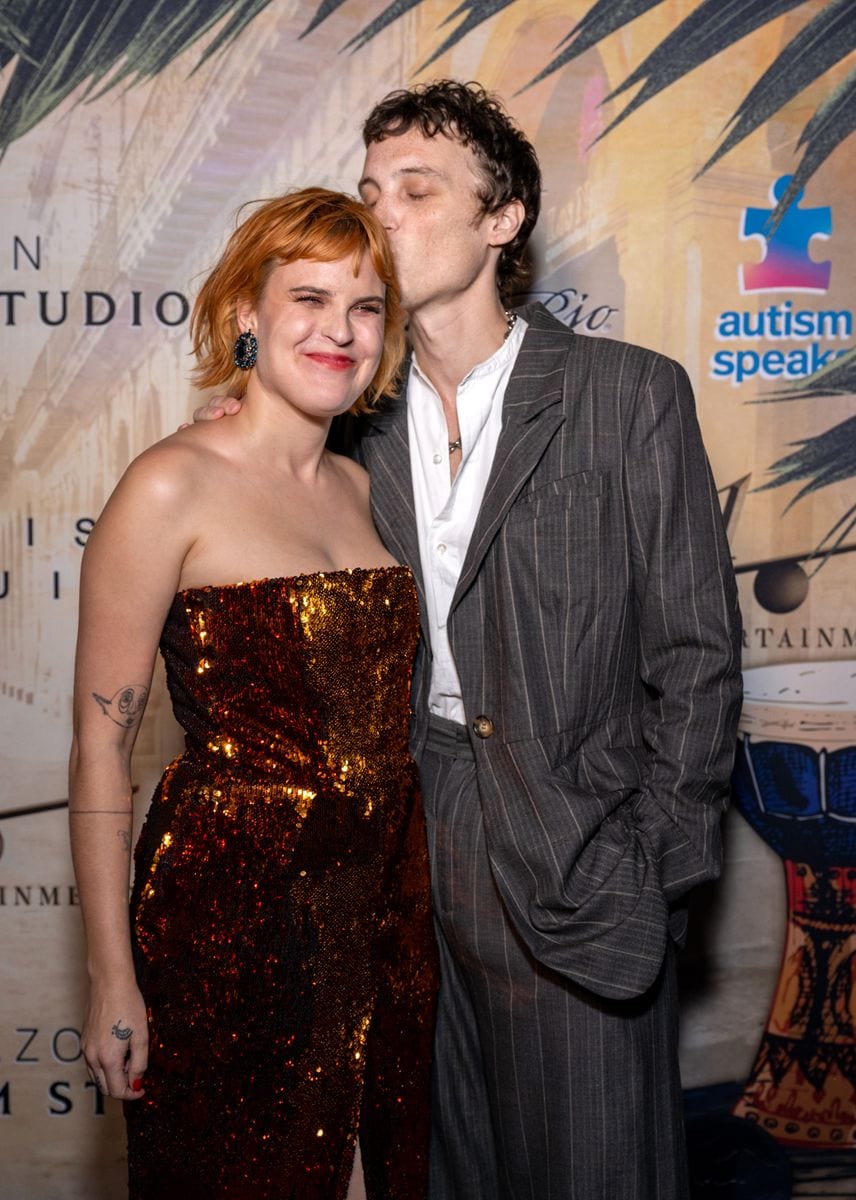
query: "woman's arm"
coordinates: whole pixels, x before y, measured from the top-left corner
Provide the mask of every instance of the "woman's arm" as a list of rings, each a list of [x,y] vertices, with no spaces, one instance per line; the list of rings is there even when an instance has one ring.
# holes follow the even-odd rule
[[[147,1062],[148,1037],[145,1007],[135,979],[129,933],[128,899],[132,820],[130,757],[146,704],[159,639],[169,607],[178,588],[182,563],[192,541],[187,449],[159,445],[133,463],[106,506],[88,542],[81,575],[80,614],[75,673],[74,728],[70,762],[70,831],[73,860],[86,932],[90,998],[83,1034],[83,1051],[91,1075],[102,1090],[120,1099],[138,1099]]]

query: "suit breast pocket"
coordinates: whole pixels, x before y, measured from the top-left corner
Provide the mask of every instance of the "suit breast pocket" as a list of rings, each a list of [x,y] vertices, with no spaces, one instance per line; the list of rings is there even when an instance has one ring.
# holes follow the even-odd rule
[[[564,476],[521,492],[508,514],[505,524],[510,525],[540,523],[555,518],[564,518],[571,514],[579,516],[584,524],[587,515],[594,516],[598,511],[602,499],[610,489],[608,472],[598,469],[590,469]]]

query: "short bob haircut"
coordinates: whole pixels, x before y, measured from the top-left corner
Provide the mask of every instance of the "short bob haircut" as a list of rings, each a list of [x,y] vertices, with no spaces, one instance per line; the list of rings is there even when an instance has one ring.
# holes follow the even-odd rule
[[[385,320],[383,348],[378,368],[368,389],[354,404],[352,412],[365,412],[376,406],[382,397],[394,390],[405,351],[404,318],[388,240],[380,223],[360,202],[340,193],[313,186],[262,203],[231,235],[222,257],[206,279],[194,304],[190,328],[197,364],[193,375],[199,388],[222,387],[229,395],[242,396],[249,373],[234,366],[234,345],[239,332],[235,310],[239,299],[257,303],[275,266],[302,259],[332,263],[351,256],[356,276],[364,254],[368,253],[378,277],[385,286]]]

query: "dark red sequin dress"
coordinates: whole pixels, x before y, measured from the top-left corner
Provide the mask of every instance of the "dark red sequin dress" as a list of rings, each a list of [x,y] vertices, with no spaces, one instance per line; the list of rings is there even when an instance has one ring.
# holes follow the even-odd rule
[[[150,1013],[151,1048],[144,1100],[127,1104],[130,1197],[163,1200],[341,1200],[346,1194],[358,1134],[369,1200],[422,1200],[426,1190],[430,1066],[436,974],[424,825],[415,767],[407,752],[410,671],[418,630],[417,600],[407,567],[342,571],[188,590],[176,596],[160,643],[176,715],[186,730],[186,751],[163,775],[138,844],[131,917],[138,979]]]

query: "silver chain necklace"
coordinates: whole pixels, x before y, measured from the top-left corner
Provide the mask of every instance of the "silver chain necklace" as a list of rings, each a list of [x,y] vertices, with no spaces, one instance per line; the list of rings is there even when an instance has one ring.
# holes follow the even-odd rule
[[[509,310],[504,310],[506,322],[506,330],[503,339],[503,345],[507,340],[516,324],[518,314]],[[462,442],[460,437],[452,441],[448,442],[448,449],[450,456],[457,451],[462,451]]]

